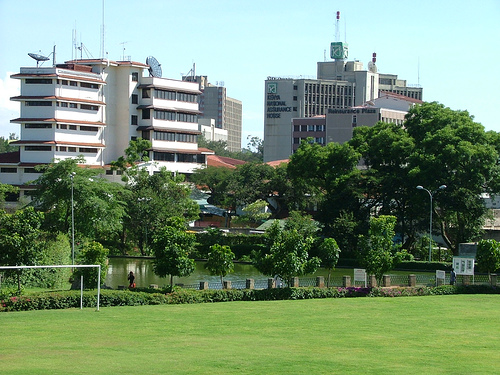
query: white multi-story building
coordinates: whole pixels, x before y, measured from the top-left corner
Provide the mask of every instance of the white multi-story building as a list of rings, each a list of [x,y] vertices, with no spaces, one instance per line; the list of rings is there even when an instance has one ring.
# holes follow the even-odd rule
[[[21,94],[10,99],[21,103],[20,117],[10,121],[21,125],[20,140],[15,142],[20,148],[18,153],[0,154],[0,182],[19,186],[23,192],[35,188],[25,184],[39,177],[33,166],[82,155],[85,159],[85,164],[106,169],[106,176],[111,179],[114,172],[109,168],[109,164],[123,155],[130,141],[140,137],[152,141],[149,166],[151,173],[163,166],[175,173],[189,174],[199,167],[206,165],[206,155],[212,151],[198,148],[197,137],[201,133],[198,128],[198,84],[148,75],[149,66],[139,62],[97,59],[72,61],[52,67],[33,67],[21,68],[19,73],[11,77],[21,81]]]

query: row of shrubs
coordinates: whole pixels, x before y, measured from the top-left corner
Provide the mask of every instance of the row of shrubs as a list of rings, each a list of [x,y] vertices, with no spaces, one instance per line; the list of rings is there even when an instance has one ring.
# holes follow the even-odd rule
[[[111,290],[101,290],[100,307],[172,304],[184,304],[238,301],[256,301],[293,300],[323,298],[375,297],[425,296],[430,295],[469,294],[500,294],[500,288],[486,285],[459,285],[453,286],[447,285],[436,287],[372,288],[285,288],[254,290],[201,290],[177,289],[169,293],[160,293],[149,290],[141,291],[127,290],[123,291]],[[0,303],[0,311],[17,311],[76,308],[80,307],[80,291],[64,291],[62,292],[47,292],[18,297],[13,296],[3,299]],[[96,291],[84,291],[83,296],[83,307],[96,307],[97,298]]]

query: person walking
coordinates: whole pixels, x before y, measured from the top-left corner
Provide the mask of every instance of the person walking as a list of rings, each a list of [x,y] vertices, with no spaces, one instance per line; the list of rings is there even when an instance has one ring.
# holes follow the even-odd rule
[[[135,280],[135,276],[133,272],[131,270],[130,272],[127,279],[129,280],[129,288],[134,288],[136,287]]]
[[[450,285],[454,285],[456,281],[456,274],[453,268],[452,269],[450,275]]]

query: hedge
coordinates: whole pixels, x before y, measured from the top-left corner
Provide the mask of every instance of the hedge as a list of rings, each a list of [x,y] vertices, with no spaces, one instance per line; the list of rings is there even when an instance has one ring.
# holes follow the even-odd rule
[[[115,306],[123,306],[173,304],[207,303],[237,301],[257,301],[292,300],[322,298],[378,297],[424,296],[431,295],[470,294],[500,294],[500,287],[484,285],[445,285],[436,287],[363,288],[350,287],[346,288],[318,288],[314,287],[302,288],[282,288],[255,290],[205,290],[177,289],[170,293],[154,293],[150,291],[112,290],[101,290],[100,305],[104,307]],[[62,292],[49,292],[17,297],[18,296],[3,297],[0,303],[0,311],[19,311],[51,309],[80,308],[80,291],[64,291]],[[83,296],[83,307],[96,307],[96,291],[84,291]]]

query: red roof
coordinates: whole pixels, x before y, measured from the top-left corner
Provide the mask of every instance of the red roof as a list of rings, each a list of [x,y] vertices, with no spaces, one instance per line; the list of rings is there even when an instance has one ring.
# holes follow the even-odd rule
[[[280,160],[270,161],[265,164],[267,164],[275,168],[281,165],[282,164],[288,164],[290,160],[288,159],[284,159]]]
[[[5,163],[10,163],[8,164],[15,163],[19,163],[20,161],[20,152],[19,150],[17,151],[5,153],[0,153],[0,163],[4,164]]]
[[[245,164],[246,162],[241,160],[225,157],[214,155],[207,155],[207,164],[208,166],[219,167],[223,167],[233,169],[235,169],[237,165]]]

